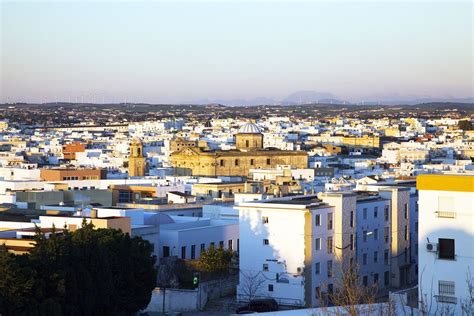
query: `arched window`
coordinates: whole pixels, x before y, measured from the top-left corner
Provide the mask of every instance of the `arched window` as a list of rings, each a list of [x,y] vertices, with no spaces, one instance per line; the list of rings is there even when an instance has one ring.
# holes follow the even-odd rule
[[[239,159],[235,159],[235,166],[239,166]]]
[[[250,159],[250,165],[252,165],[253,167],[254,163],[254,159]]]
[[[139,146],[137,149],[137,155],[140,156],[141,156],[141,149]]]

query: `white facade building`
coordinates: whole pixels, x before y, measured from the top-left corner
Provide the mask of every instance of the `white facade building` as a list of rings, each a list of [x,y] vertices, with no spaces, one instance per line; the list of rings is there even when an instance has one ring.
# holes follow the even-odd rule
[[[419,211],[420,215],[419,228],[419,294],[425,304],[427,313],[432,315],[446,311],[456,315],[469,314],[462,310],[462,305],[466,300],[470,301],[472,297],[468,290],[467,280],[474,281],[474,176],[460,175],[422,175],[417,178],[417,187],[419,191]],[[473,303],[469,301],[471,309]],[[420,306],[420,311],[425,307]]]
[[[369,286],[375,283],[381,292],[394,288],[401,288],[414,282],[411,278],[414,262],[410,257],[410,188],[388,187],[375,192],[342,191],[321,193],[317,196],[311,195],[239,203],[236,207],[239,211],[240,233],[240,283],[237,289],[238,299],[244,301],[254,297],[272,297],[283,305],[315,307],[320,305],[319,299],[324,298],[336,290],[340,274],[351,264],[357,264],[361,284]],[[264,281],[256,293],[248,293],[248,278]]]

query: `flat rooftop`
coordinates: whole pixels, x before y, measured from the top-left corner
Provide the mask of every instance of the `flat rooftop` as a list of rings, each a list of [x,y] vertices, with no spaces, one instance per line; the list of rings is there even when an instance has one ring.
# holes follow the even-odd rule
[[[309,205],[317,203],[322,203],[322,200],[321,200],[314,196],[307,196],[303,197],[297,197],[290,199],[272,199],[264,201],[260,201],[265,203],[274,204],[279,204],[300,205]]]

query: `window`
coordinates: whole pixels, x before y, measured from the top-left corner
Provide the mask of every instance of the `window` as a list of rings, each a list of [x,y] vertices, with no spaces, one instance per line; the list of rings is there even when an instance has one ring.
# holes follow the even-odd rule
[[[384,242],[387,243],[389,242],[389,227],[385,227],[384,230]]]
[[[367,230],[364,230],[363,233],[363,242],[367,242]]]
[[[167,246],[163,246],[163,257],[169,257],[170,255],[170,248]]]
[[[354,227],[354,213],[352,210],[350,213],[350,227]]]
[[[271,159],[269,158],[267,158],[266,163],[268,165],[272,164],[271,163]]]
[[[389,285],[389,280],[390,274],[389,276],[389,271],[385,271],[384,274],[384,284],[385,286]]]
[[[267,264],[263,264],[262,270],[265,271],[269,271],[269,265]]]
[[[268,224],[269,222],[269,218],[267,216],[263,216],[262,219],[262,223],[264,224]]]
[[[374,234],[374,240],[378,240],[378,229],[374,229],[373,236]]]
[[[368,261],[368,257],[366,253],[364,253],[363,256],[363,265],[367,265]]]
[[[404,239],[407,240],[408,240],[408,228],[406,224],[404,227]]]
[[[269,292],[273,292],[273,284],[269,284],[268,286],[268,290]]]
[[[440,303],[457,304],[457,299],[455,296],[455,282],[449,281],[441,281],[441,279],[438,283],[438,291],[439,295],[436,296],[436,300]]]
[[[390,251],[386,250],[384,252],[384,264],[387,265],[388,265],[389,261],[389,252]]]
[[[315,297],[316,299],[320,299],[321,297],[321,290],[319,286],[315,288]]]
[[[406,246],[404,249],[404,260],[406,264],[408,261],[408,249]]]
[[[213,242],[211,242],[210,245],[211,248],[214,248],[215,247],[215,243]]]
[[[320,214],[316,214],[315,217],[315,226],[321,226],[321,216]]]
[[[332,260],[328,260],[327,263],[327,275],[328,277],[332,277],[333,275],[333,267]]]
[[[385,206],[384,209],[384,217],[385,221],[388,221],[389,219],[389,206]]]
[[[315,250],[321,250],[321,238],[316,238],[315,241]]]
[[[202,254],[205,250],[205,244],[203,243],[201,243],[200,248],[200,253]]]
[[[328,213],[327,216],[327,228],[328,230],[332,230],[333,228],[333,213]]]
[[[220,161],[220,166],[223,167],[225,166],[225,161],[226,160],[222,159]]]
[[[368,286],[368,276],[363,276],[363,284],[364,286]]]
[[[439,247],[438,251],[438,255],[439,259],[455,260],[455,240],[453,239],[440,239],[442,238],[438,239],[438,247]]]
[[[239,252],[240,246],[240,241],[241,240],[237,239],[237,252]]]
[[[232,251],[233,249],[233,241],[232,240],[228,240],[228,250]]]
[[[269,245],[269,240],[267,239],[263,239],[263,244],[265,245]]]
[[[378,216],[378,207],[374,207],[374,218],[377,218]]]
[[[374,263],[377,263],[378,261],[378,251],[374,251],[374,258],[373,259]]]
[[[327,251],[328,253],[332,253],[333,251],[333,238],[334,237],[331,236],[327,237]]]
[[[245,140],[245,147],[248,148],[249,146],[249,140]]]
[[[250,159],[250,165],[253,166],[254,164],[254,159]]]
[[[445,197],[441,196],[439,197],[438,198],[438,205],[437,216],[443,218],[455,218],[456,214],[454,210],[454,198],[452,197]]]
[[[438,283],[438,291],[439,295],[450,296],[455,296],[455,282],[449,281],[444,281],[440,280]]]
[[[328,284],[327,290],[328,294],[332,294],[333,292],[333,284],[329,283],[331,284]]]
[[[235,166],[239,166],[239,160],[237,159],[235,159]]]
[[[367,219],[367,208],[363,208],[363,218],[364,220]]]
[[[350,236],[350,250],[353,250],[354,248],[354,236],[352,233]]]
[[[373,283],[376,284],[378,283],[379,278],[379,274],[377,273],[375,273],[374,276]]]
[[[320,274],[320,262],[316,262],[315,265],[315,274]]]
[[[408,206],[407,202],[404,206],[404,218],[407,219],[408,219]]]
[[[184,246],[182,247],[181,248],[181,259],[186,259],[186,247]]]
[[[119,191],[119,202],[122,203],[130,203],[132,200],[132,192],[128,191]]]
[[[191,259],[195,259],[195,253],[196,247],[197,246],[193,245],[191,247]]]
[[[224,241],[220,241],[219,244],[219,248],[223,249],[224,247]]]

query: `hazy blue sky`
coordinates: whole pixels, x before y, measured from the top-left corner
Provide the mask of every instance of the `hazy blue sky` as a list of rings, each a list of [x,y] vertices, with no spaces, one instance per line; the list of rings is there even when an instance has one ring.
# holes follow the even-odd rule
[[[379,97],[417,95],[471,97],[473,64],[472,4],[451,2],[342,2],[241,2],[237,1],[215,2],[112,2],[78,1],[31,2],[1,0],[1,86],[0,101],[82,100],[89,101],[92,95],[100,102],[105,101],[170,102],[192,101],[200,99],[270,97],[278,99],[298,90],[311,90],[331,92],[341,98],[357,100]]]

